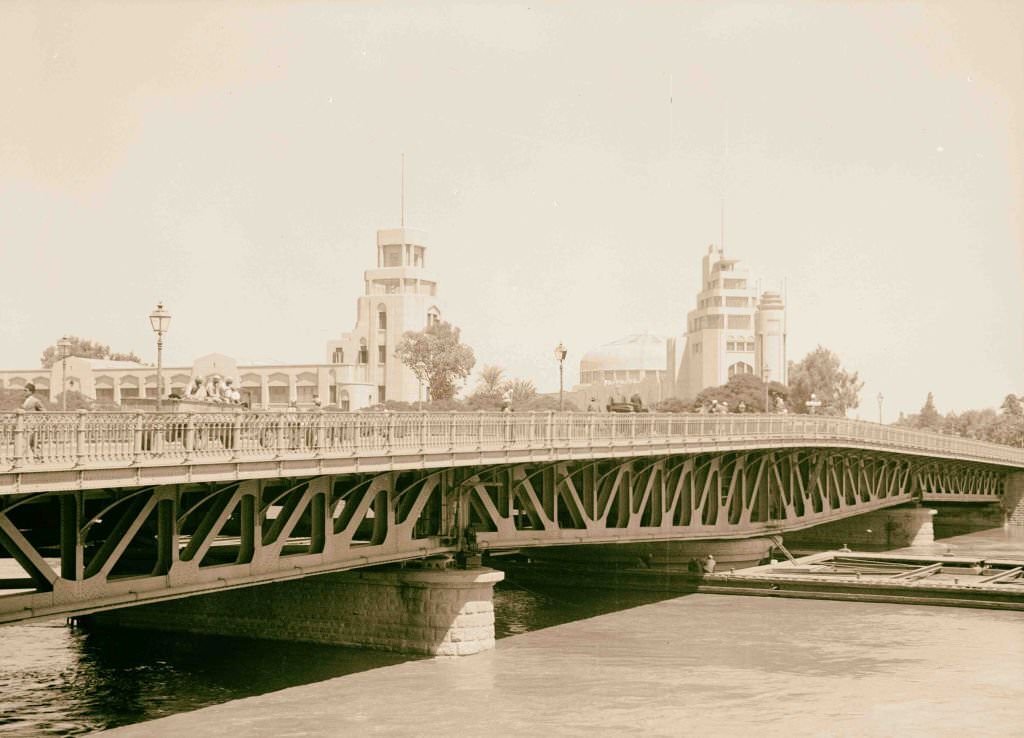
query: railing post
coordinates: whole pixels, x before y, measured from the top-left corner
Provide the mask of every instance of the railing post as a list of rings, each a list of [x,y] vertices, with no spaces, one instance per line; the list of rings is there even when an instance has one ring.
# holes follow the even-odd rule
[[[594,439],[595,413],[588,413],[588,430],[587,434],[588,440],[588,444],[591,448],[593,445]]]
[[[133,455],[132,464],[140,463],[142,459],[143,441],[143,417],[141,413],[135,413],[133,420]]]
[[[427,413],[424,411],[420,411],[420,424],[419,441],[420,451],[423,452],[426,447],[427,425]]]
[[[630,428],[630,437],[631,443],[635,443],[636,436],[637,416],[635,415],[629,415],[631,421]]]
[[[482,410],[478,412],[478,434],[477,438],[478,442],[478,449],[483,449],[484,429],[484,411]]]
[[[278,422],[276,427],[275,452],[276,456],[281,456],[283,454],[286,447],[286,420],[287,412],[283,413],[278,413]]]
[[[185,420],[184,436],[182,441],[183,445],[184,457],[185,462],[189,462],[192,460],[196,445],[195,441],[196,437],[196,432],[193,413],[188,413]]]
[[[456,441],[456,424],[457,420],[455,411],[451,410],[449,415],[448,432],[449,450],[454,452]]]
[[[25,411],[19,407],[15,414],[15,424],[13,436],[13,443],[14,449],[12,461],[12,468],[18,468],[24,465],[26,440],[25,435]]]
[[[386,449],[390,451],[393,447],[395,435],[395,413],[389,413],[386,417],[386,432],[385,445]]]
[[[242,410],[235,410],[232,420],[232,426],[229,440],[231,448],[230,449],[232,458],[238,458],[240,450],[241,429],[242,423]]]
[[[550,449],[554,446],[554,411],[549,410],[547,413],[547,423],[546,434],[547,444]]]
[[[86,425],[87,411],[84,409],[78,409],[77,414],[75,437],[75,466],[83,466],[87,457]]]

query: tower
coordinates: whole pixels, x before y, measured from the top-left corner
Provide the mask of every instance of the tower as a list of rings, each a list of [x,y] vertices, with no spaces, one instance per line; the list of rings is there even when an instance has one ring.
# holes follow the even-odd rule
[[[761,296],[757,309],[756,320],[757,367],[760,378],[764,381],[775,381],[783,384],[787,384],[786,335],[785,306],[780,294],[773,291],[765,291]]]
[[[425,233],[402,227],[394,229],[382,229],[377,232],[377,265],[364,273],[364,294],[357,299],[357,322],[352,332],[343,335],[340,340],[327,342],[328,362],[342,365],[349,371],[339,371],[339,384],[350,382],[364,383],[377,387],[375,402],[394,400],[414,402],[419,398],[420,386],[414,374],[395,355],[395,350],[405,331],[421,331],[442,319],[437,299],[437,280],[426,268],[427,249]],[[339,392],[338,405],[346,407]]]
[[[677,394],[683,398],[694,398],[704,388],[723,384],[736,374],[754,374],[756,370],[754,313],[756,308],[756,290],[751,286],[748,272],[738,266],[739,260],[726,257],[722,249],[711,244],[702,260],[702,288],[697,297],[697,308],[688,312],[686,342],[677,377]]]

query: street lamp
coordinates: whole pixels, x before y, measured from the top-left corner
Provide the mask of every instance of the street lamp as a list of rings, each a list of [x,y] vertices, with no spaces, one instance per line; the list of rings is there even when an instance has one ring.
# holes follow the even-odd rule
[[[423,383],[426,370],[426,364],[423,362],[416,362],[414,369],[414,373],[418,381],[418,410],[422,412],[423,394]]]
[[[555,357],[559,364],[559,412],[563,412],[564,398],[564,363],[567,353],[566,348],[560,341],[554,350]]]
[[[880,391],[877,396],[878,407],[879,411],[879,424],[883,424],[883,406],[884,396]]]
[[[771,412],[769,405],[769,391],[768,386],[770,374],[770,369],[766,364],[762,370],[762,375],[764,399],[763,412],[767,413]]]
[[[817,408],[821,406],[822,402],[818,400],[815,393],[812,393],[810,399],[805,402],[810,414],[815,414]]]
[[[162,350],[163,334],[168,331],[171,315],[165,309],[161,301],[156,308],[149,316],[152,329],[157,335],[157,393],[156,409],[159,413],[162,408]]]
[[[72,344],[65,335],[57,344],[61,361],[61,376],[62,380],[61,384],[62,388],[61,398],[62,412],[66,412],[67,408],[67,404],[66,362]]]

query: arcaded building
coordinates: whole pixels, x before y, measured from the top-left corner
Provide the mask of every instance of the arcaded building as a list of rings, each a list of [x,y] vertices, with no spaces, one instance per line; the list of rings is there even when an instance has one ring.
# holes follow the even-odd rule
[[[364,272],[364,294],[358,298],[355,329],[327,343],[325,364],[239,364],[231,356],[211,354],[197,358],[190,366],[164,366],[162,375],[165,393],[183,394],[192,377],[217,375],[234,379],[244,401],[257,408],[278,408],[290,405],[312,406],[316,397],[325,404],[355,410],[389,400],[417,401],[421,387],[411,370],[394,357],[396,347],[405,331],[420,331],[441,319],[436,279],[427,269],[427,251],[424,234],[407,228],[378,230],[376,267]],[[0,388],[20,388],[32,381],[40,394],[56,400],[63,380],[68,389],[100,401],[119,404],[126,398],[157,397],[157,379],[155,366],[125,362],[69,357],[63,365],[58,361],[52,367],[21,370],[0,370]]]

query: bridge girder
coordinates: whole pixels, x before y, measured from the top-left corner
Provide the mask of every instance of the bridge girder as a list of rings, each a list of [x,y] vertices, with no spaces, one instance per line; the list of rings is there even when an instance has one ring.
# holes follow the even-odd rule
[[[25,577],[0,580],[0,622],[74,614],[328,572],[453,553],[463,546],[470,526],[479,545],[491,549],[658,540],[743,538],[778,534],[920,499],[987,502],[998,500],[1004,477],[990,467],[870,451],[821,448],[787,448],[664,456],[527,462],[482,466],[167,485],[0,496],[0,546],[22,566]]]

